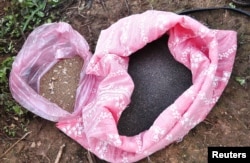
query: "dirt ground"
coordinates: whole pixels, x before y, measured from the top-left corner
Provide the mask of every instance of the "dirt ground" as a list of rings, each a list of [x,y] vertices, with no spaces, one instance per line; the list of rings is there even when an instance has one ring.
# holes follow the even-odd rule
[[[215,11],[206,11],[193,14],[191,16],[208,26],[208,27],[218,29],[228,29],[238,31],[238,49],[234,67],[231,78],[228,85],[220,99],[206,119],[192,130],[189,133],[181,142],[173,144],[140,161],[140,163],[146,163],[150,162],[159,163],[172,162],[170,163],[193,162],[207,162],[207,147],[212,146],[250,146],[250,123],[249,119],[250,115],[250,87],[249,83],[250,75],[250,30],[249,17],[229,11],[221,10]],[[91,51],[94,52],[96,43],[101,30],[106,28],[121,18],[132,14],[141,13],[149,9],[177,12],[186,9],[210,7],[228,6],[231,0],[171,0],[167,1],[155,0],[124,0],[120,1],[114,0],[97,0],[93,2],[92,8],[83,10],[82,5],[79,0],[64,11],[63,17],[78,31],[83,35],[91,47]],[[27,127],[27,132],[32,131],[29,135],[22,140],[2,158],[0,158],[0,162],[9,163],[38,162],[50,163],[55,161],[58,152],[61,146],[65,144],[60,161],[61,163],[72,162],[80,163],[91,162],[88,158],[88,152],[78,144],[58,130],[53,123],[33,115],[29,112],[29,123]],[[19,132],[14,138],[10,137],[3,133],[0,133],[0,155],[6,151],[9,147],[22,137],[25,133]],[[241,77],[246,79],[246,83],[241,85],[236,81],[236,77]],[[0,125],[2,128],[4,120],[11,119],[2,115]],[[250,12],[250,8],[245,8],[238,6],[236,8],[241,8]],[[50,83],[55,79],[52,74]]]
[[[52,102],[57,104],[57,105],[71,113],[72,112],[74,107],[76,90],[79,82],[80,76],[80,72],[83,65],[83,61],[79,56],[68,59],[65,59],[59,62],[44,75],[41,80],[40,89],[40,94],[48,99]]]

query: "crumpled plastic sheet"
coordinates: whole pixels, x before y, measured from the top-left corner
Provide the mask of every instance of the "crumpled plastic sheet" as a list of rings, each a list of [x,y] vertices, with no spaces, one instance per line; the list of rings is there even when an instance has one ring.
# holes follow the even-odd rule
[[[78,55],[83,59],[85,63],[88,63],[92,55],[89,51],[89,47],[86,41],[77,31],[73,30],[69,24],[63,23],[55,23],[43,25],[37,28],[29,35],[22,48],[18,54],[12,66],[12,70],[10,76],[10,89],[14,98],[24,107],[30,111],[46,119],[57,122],[60,118],[72,116],[72,115],[47,99],[38,94],[39,90],[40,81],[41,77],[61,59],[75,57],[73,56]],[[87,64],[84,64],[80,76],[80,85],[77,91],[77,103],[74,105],[84,105],[84,103],[87,99],[87,94],[90,89],[86,89],[93,79],[92,79],[91,75],[86,76],[85,71]],[[80,90],[84,89],[84,91]]]
[[[88,44],[82,36],[65,23],[56,23],[43,25],[32,32],[14,61],[10,77],[10,87],[14,98],[23,106],[32,112],[46,119],[58,122],[57,127],[88,150],[92,152],[100,158],[110,162],[134,162],[144,158],[176,141],[180,141],[191,129],[204,120],[221,95],[229,80],[233,66],[237,47],[237,37],[236,32],[228,30],[218,30],[210,29],[188,16],[181,16],[170,12],[156,11],[148,11],[141,14],[133,15],[120,20],[101,32],[93,58],[89,50]],[[149,129],[131,137],[118,135],[117,125],[120,115],[129,103],[134,86],[133,82],[127,71],[130,55],[143,47],[148,43],[153,41],[165,34],[169,35],[169,41],[166,43],[175,59],[191,70],[193,85],[188,89],[171,105],[161,113]],[[75,111],[71,114],[65,111],[38,94],[39,90],[39,80],[59,59],[72,57],[79,54],[84,60],[84,66],[81,72],[81,77],[76,96]]]

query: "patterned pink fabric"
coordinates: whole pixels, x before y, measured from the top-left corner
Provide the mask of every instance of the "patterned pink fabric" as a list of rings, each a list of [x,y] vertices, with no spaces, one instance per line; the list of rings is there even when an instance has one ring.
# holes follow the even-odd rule
[[[110,162],[135,162],[165,147],[171,143],[182,139],[190,130],[204,119],[218,100],[227,83],[231,73],[237,46],[236,41],[236,33],[232,31],[214,30],[209,29],[193,19],[186,16],[180,16],[173,13],[156,11],[148,11],[141,14],[128,17],[120,20],[107,29],[101,32],[97,45],[95,53],[90,62],[87,68],[87,74],[95,75],[97,79],[90,97],[88,105],[82,108],[82,112],[75,118],[59,122],[57,126],[64,132],[99,157]],[[183,64],[191,70],[193,78],[193,85],[178,98],[174,103],[161,113],[149,130],[132,137],[120,136],[117,130],[117,122],[122,112],[130,102],[130,98],[134,87],[133,82],[127,72],[128,63],[130,54],[140,49],[148,43],[165,34],[169,34],[169,39],[168,46],[175,59]]]
[[[228,82],[232,69],[237,48],[236,31],[216,30],[209,29],[195,20],[187,16],[181,16],[170,12],[154,11],[148,11],[144,13],[127,17],[120,20],[107,29],[102,31],[99,38],[94,56],[91,58],[86,70],[85,78],[88,77],[92,80],[82,80],[78,89],[75,111],[72,115],[66,115],[58,121],[57,127],[70,137],[78,142],[85,148],[94,153],[100,158],[110,162],[135,162],[159,150],[176,141],[180,141],[188,132],[205,118],[219,98]],[[168,46],[175,59],[183,64],[191,70],[193,78],[193,85],[187,90],[171,105],[160,114],[150,129],[132,137],[120,136],[117,129],[117,122],[122,112],[130,102],[130,98],[133,91],[134,85],[132,80],[127,71],[129,60],[129,55],[142,48],[148,43],[153,41],[165,34],[169,34],[169,39]],[[84,89],[88,90],[88,96],[82,96]]]

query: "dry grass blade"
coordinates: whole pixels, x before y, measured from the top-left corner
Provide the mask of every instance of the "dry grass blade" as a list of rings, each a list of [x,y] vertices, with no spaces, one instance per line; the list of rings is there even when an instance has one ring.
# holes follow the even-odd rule
[[[54,163],[59,163],[60,160],[62,155],[63,150],[65,146],[65,144],[61,145],[56,158]]]
[[[87,158],[89,163],[97,163],[96,159],[95,158],[91,152],[89,150],[87,153]]]
[[[25,134],[19,139],[11,146],[0,156],[1,159],[3,157],[13,148],[22,140],[29,135],[32,131],[31,131],[29,132],[28,132]]]

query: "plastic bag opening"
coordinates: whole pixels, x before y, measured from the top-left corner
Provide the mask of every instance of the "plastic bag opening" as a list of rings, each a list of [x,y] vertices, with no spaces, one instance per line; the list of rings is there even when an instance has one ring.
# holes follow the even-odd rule
[[[35,29],[29,36],[14,61],[10,77],[10,87],[13,97],[24,107],[35,114],[52,121],[58,121],[63,118],[69,117],[72,115],[68,111],[64,110],[56,104],[39,95],[41,78],[59,61],[64,59],[71,58],[78,56],[82,59],[84,63],[88,63],[92,55],[89,51],[89,47],[85,39],[68,24],[60,22],[60,23],[45,24]],[[91,89],[91,84],[86,84],[87,82],[94,83],[92,75],[86,75],[85,71],[87,64],[83,64],[80,72],[79,86],[76,92],[76,102],[78,105],[75,105],[73,114],[79,110],[79,105],[83,105],[87,102],[89,93]],[[84,87],[85,91],[83,92],[80,90]]]

